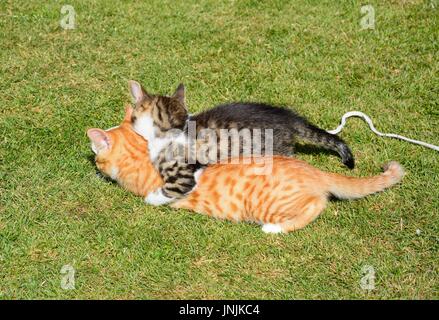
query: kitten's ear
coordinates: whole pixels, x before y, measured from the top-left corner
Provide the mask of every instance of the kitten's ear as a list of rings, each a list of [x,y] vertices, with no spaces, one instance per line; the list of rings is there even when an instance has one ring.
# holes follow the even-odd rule
[[[138,103],[142,101],[143,99],[147,94],[146,92],[138,82],[133,80],[129,80],[128,82],[131,95],[135,103]]]
[[[122,121],[130,123],[132,122],[132,118],[133,108],[132,109],[131,105],[127,104],[125,107],[125,113],[124,120]]]
[[[177,88],[172,97],[178,99],[180,103],[185,104],[185,88],[183,84],[184,83],[180,83]]]
[[[92,129],[87,130],[87,135],[92,143],[92,150],[93,150],[95,154],[97,154],[102,151],[107,150],[110,148],[110,139],[108,133],[101,129],[92,128]]]

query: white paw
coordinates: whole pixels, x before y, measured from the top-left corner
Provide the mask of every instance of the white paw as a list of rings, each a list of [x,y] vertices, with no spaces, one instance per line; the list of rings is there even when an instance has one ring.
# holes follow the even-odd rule
[[[204,170],[202,167],[200,170],[199,168],[196,172],[195,170],[194,176],[195,182],[198,183],[201,176],[204,171]]]
[[[164,196],[161,189],[157,189],[157,190],[148,194],[144,199],[145,203],[152,205],[157,206],[169,203],[173,201],[175,199],[173,198],[166,197],[165,194]]]
[[[274,224],[269,223],[262,225],[262,231],[265,233],[277,234],[282,232],[282,228],[278,224]]]

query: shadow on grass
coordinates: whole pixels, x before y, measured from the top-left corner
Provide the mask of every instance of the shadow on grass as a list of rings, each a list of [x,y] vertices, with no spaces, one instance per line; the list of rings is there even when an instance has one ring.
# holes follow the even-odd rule
[[[295,146],[295,153],[298,154],[300,153],[312,155],[317,155],[321,154],[328,155],[334,155],[341,159],[338,153],[334,151],[325,149],[321,147],[310,145],[304,145],[298,144],[296,145]]]

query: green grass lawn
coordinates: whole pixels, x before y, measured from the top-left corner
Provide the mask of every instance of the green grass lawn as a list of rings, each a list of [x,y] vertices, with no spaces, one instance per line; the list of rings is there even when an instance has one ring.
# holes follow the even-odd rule
[[[297,157],[326,170],[359,176],[378,174],[382,164],[391,160],[399,161],[408,171],[403,183],[385,192],[356,201],[332,202],[322,216],[303,230],[286,235],[265,235],[255,225],[235,224],[165,207],[152,208],[114,184],[98,178],[85,132],[88,127],[109,128],[122,120],[124,104],[130,101],[127,86],[127,79],[137,79],[153,92],[170,93],[180,81],[186,83],[190,112],[196,112],[223,102],[236,100],[259,101],[291,106],[322,128],[331,129],[336,127],[342,114],[350,110],[360,110],[371,116],[380,131],[397,133],[439,145],[439,2],[419,0],[370,1],[375,10],[375,30],[361,30],[361,1],[229,1],[221,3],[214,1],[67,1],[76,9],[76,30],[62,30],[59,25],[63,1],[20,1],[4,0],[0,5],[0,299],[22,298],[143,298],[233,298],[298,299],[302,298],[357,299],[439,299],[438,247],[439,205],[439,153],[409,143],[376,137],[361,120],[351,120],[341,135],[351,145],[358,165],[352,172],[341,165],[338,157],[324,153],[297,152]],[[61,289],[61,269],[66,264],[75,268],[75,290]],[[375,269],[375,290],[361,289],[362,269],[368,266]]]

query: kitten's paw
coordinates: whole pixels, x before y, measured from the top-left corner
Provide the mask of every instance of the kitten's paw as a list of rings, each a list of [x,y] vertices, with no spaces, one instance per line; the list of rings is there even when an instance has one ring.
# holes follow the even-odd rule
[[[196,172],[195,170],[194,176],[195,182],[198,183],[202,174],[204,171],[204,170],[202,167],[200,170],[199,168]]]
[[[262,231],[265,233],[277,234],[282,232],[282,229],[280,225],[276,224],[267,223],[262,226]]]
[[[152,205],[157,206],[169,203],[173,201],[175,199],[173,198],[166,197],[165,194],[164,196],[161,189],[157,189],[157,190],[148,194],[144,199],[145,203]]]

